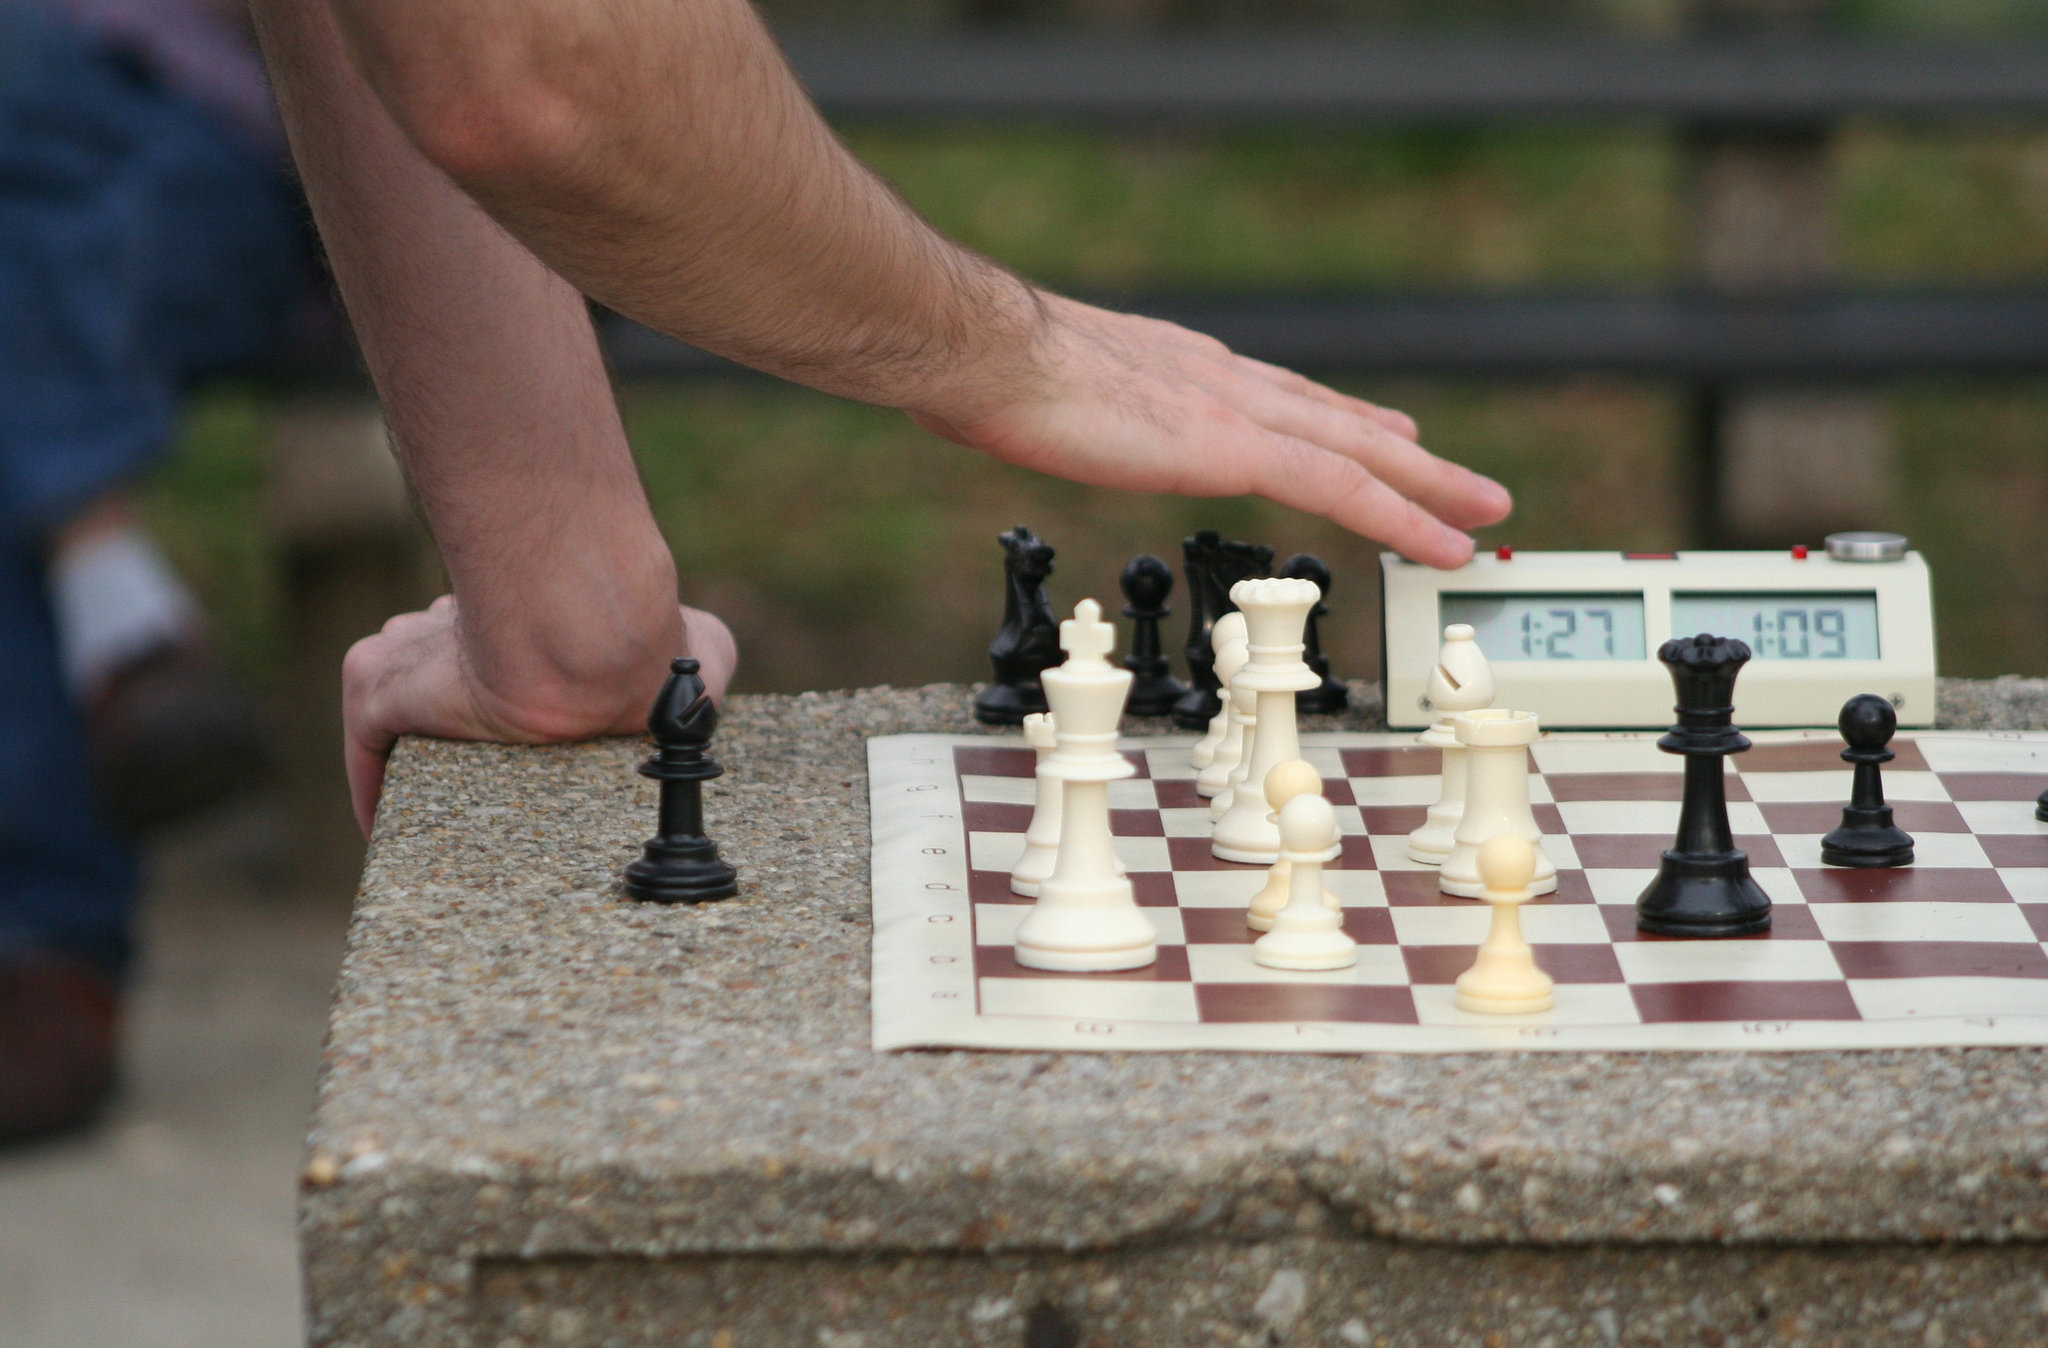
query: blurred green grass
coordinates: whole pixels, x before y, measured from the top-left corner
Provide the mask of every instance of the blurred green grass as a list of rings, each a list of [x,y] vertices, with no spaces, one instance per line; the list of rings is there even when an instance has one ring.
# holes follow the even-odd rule
[[[1255,131],[1129,136],[1054,127],[849,128],[848,141],[942,228],[1039,280],[1100,293],[1141,287],[1282,291],[1340,287],[1663,286],[1679,268],[1676,146],[1659,128],[1600,126],[1441,131]],[[755,379],[628,387],[621,396],[656,512],[679,557],[687,597],[724,613],[742,634],[744,687],[786,689],[981,677],[1001,598],[996,532],[1025,521],[1060,549],[1054,598],[1112,597],[1121,564],[1139,550],[1177,559],[1178,539],[1199,526],[1323,555],[1337,575],[1328,646],[1347,673],[1377,666],[1374,549],[1317,520],[1258,501],[1145,498],[1078,487],[996,465],[920,432],[899,415]],[[2048,672],[2048,382],[1919,381],[1896,388],[1904,487],[1897,524],[1926,549],[1938,581],[1944,673]],[[1675,388],[1586,378],[1548,385],[1346,381],[1344,387],[1416,414],[1429,447],[1503,479],[1518,496],[1517,516],[1495,534],[1522,547],[1674,547],[1698,526],[1682,464],[1683,404]],[[1839,154],[1846,279],[1870,285],[2040,283],[2048,274],[2048,131],[1990,124],[1938,131],[1860,124],[1843,136]],[[206,596],[242,665],[262,679],[278,663],[276,555],[261,523],[266,394],[226,387],[196,400],[179,451],[150,488],[151,515]]]

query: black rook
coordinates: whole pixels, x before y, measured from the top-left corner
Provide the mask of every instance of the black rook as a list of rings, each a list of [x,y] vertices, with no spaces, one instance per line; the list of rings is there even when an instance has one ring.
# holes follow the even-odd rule
[[[1750,741],[1733,724],[1733,689],[1741,667],[1752,657],[1749,648],[1740,640],[1703,635],[1666,641],[1657,654],[1671,672],[1677,695],[1677,724],[1658,741],[1661,750],[1686,756],[1681,816],[1673,848],[1663,851],[1657,876],[1636,901],[1639,929],[1669,936],[1718,938],[1752,934],[1766,930],[1771,922],[1771,900],[1749,873],[1748,856],[1734,846],[1726,801],[1723,758],[1750,749]]]
[[[1173,709],[1174,722],[1185,729],[1204,730],[1221,707],[1220,684],[1214,668],[1213,628],[1216,620],[1237,607],[1228,594],[1236,581],[1269,575],[1274,551],[1271,547],[1222,539],[1215,530],[1203,530],[1183,540],[1184,570],[1187,577],[1190,631],[1184,652],[1192,684]]]
[[[718,857],[716,845],[704,835],[701,783],[721,775],[724,769],[706,753],[717,725],[717,712],[698,673],[697,660],[678,657],[649,717],[649,728],[658,748],[637,771],[660,782],[658,834],[644,845],[643,856],[625,870],[624,887],[633,899],[662,903],[695,903],[731,897],[737,889],[735,868]]]
[[[1319,621],[1331,612],[1328,602],[1332,579],[1328,566],[1311,554],[1296,554],[1284,563],[1279,573],[1283,577],[1309,580],[1318,587],[1321,596],[1306,616],[1304,661],[1320,681],[1319,686],[1296,693],[1297,709],[1301,714],[1334,714],[1347,709],[1349,694],[1344,683],[1332,676],[1329,658],[1321,651]]]

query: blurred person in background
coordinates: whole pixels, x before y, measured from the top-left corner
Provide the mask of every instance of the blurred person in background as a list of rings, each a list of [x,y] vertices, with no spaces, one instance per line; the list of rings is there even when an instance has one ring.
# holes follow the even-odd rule
[[[107,1098],[114,1080],[120,986],[131,955],[130,915],[138,884],[133,835],[222,798],[260,768],[262,746],[252,708],[211,655],[198,606],[140,522],[131,484],[173,441],[180,393],[193,374],[252,361],[272,346],[304,290],[304,237],[271,100],[238,0],[0,0],[0,1143],[82,1126]]]

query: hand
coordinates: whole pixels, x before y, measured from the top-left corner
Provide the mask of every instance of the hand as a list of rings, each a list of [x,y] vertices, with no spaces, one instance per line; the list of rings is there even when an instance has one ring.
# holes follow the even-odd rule
[[[1047,294],[1035,358],[1036,378],[1003,381],[1012,387],[993,397],[985,390],[972,397],[969,412],[911,409],[914,420],[939,434],[1003,460],[1068,479],[1127,490],[1202,496],[1253,494],[1321,516],[1429,565],[1452,569],[1471,559],[1474,544],[1464,530],[1498,522],[1510,512],[1512,499],[1500,484],[1420,448],[1415,423],[1405,415],[1332,390],[1290,371],[1234,354],[1221,342],[1162,321],[1107,311]]]
[[[345,754],[354,812],[367,837],[373,824],[388,756],[398,737],[411,733],[443,738],[531,744],[564,742],[643,729],[654,699],[669,671],[666,659],[639,662],[631,672],[610,678],[555,681],[553,687],[523,691],[498,688],[476,675],[455,597],[445,595],[424,611],[398,615],[350,649],[343,664]],[[726,624],[710,613],[682,606],[682,653],[699,659],[701,676],[714,699],[721,699],[736,667],[736,644]]]

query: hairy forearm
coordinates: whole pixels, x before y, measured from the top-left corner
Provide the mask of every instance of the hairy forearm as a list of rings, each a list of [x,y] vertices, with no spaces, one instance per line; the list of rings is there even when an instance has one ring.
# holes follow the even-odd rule
[[[499,228],[415,150],[352,65],[330,12],[316,0],[258,0],[255,12],[306,191],[398,445],[444,557],[466,627],[465,653],[485,687],[571,694],[617,682],[617,663],[636,660],[655,670],[678,648],[673,566],[644,500],[581,296]]]
[[[417,144],[536,254],[591,295],[642,322],[755,367],[842,395],[966,419],[1032,374],[1032,338],[1042,321],[1035,292],[996,266],[942,238],[850,155],[825,126],[745,0],[507,0],[486,7],[458,0],[334,0],[362,68]]]

